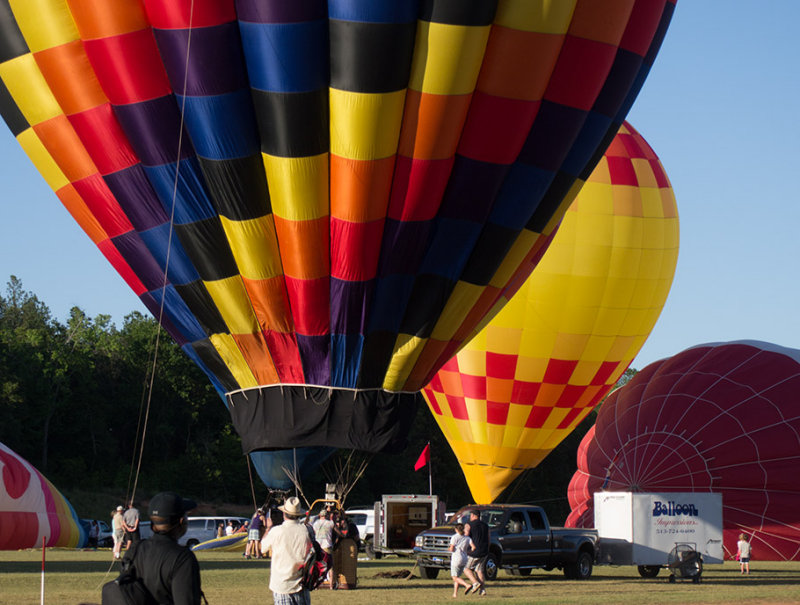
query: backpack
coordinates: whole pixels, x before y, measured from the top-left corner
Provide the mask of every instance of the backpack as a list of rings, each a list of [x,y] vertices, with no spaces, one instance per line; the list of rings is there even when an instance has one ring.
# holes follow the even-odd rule
[[[132,546],[130,562],[127,566],[123,564],[123,569],[117,578],[103,585],[102,590],[102,605],[158,605],[157,601],[148,590],[136,572],[134,561],[138,543]]]
[[[302,568],[301,586],[307,590],[311,591],[317,588],[324,582],[328,569],[328,567],[323,555],[320,545],[317,541],[312,539],[311,542],[311,547],[304,561]]]

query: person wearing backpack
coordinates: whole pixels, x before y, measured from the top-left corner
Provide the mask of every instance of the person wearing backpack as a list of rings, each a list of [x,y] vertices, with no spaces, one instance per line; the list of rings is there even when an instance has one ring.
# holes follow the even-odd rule
[[[284,522],[275,526],[269,516],[266,521],[266,534],[262,543],[262,551],[271,553],[271,562],[269,587],[272,592],[275,605],[310,605],[310,591],[302,585],[303,571],[307,556],[312,548],[312,543],[305,525],[300,520],[305,514],[298,497],[290,497],[279,509],[283,514]]]
[[[138,577],[155,603],[166,605],[200,605],[202,596],[199,564],[193,552],[186,547],[178,544],[177,540],[186,533],[187,527],[186,513],[196,507],[195,501],[182,498],[174,492],[162,492],[155,495],[149,503],[149,513],[153,534],[151,538],[135,543],[133,548],[126,552],[123,562],[123,569],[134,566]]]

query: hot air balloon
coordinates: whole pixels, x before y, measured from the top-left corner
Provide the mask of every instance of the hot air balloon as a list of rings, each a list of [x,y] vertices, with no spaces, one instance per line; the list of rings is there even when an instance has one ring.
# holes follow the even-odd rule
[[[336,451],[332,448],[322,447],[307,447],[268,451],[253,451],[249,455],[257,475],[268,488],[280,490],[289,490],[294,486],[293,477],[300,478],[307,476]]]
[[[677,263],[679,227],[673,191],[656,155],[636,130],[625,123],[567,212],[549,249],[526,282],[504,307],[453,359],[446,363],[422,393],[461,465],[476,503],[491,503],[525,469],[535,467],[580,423],[625,372],[651,332],[667,298]]]
[[[44,537],[46,546],[55,546],[73,548],[83,547],[88,539],[72,506],[56,488],[34,467],[5,445],[0,442],[0,550],[14,550],[41,546]]]
[[[509,281],[531,269],[530,258],[545,248],[579,181],[590,173],[628,111],[653,62],[674,9],[675,0],[632,0],[625,3],[427,0],[90,0],[19,0],[0,5],[2,110],[6,123],[68,209],[143,302],[210,379],[225,399],[245,452],[307,446],[345,447],[375,452],[401,450],[423,387],[491,308]]]
[[[741,531],[752,536],[754,560],[800,560],[800,491],[796,478],[800,452],[800,351],[756,340],[700,345],[646,366],[626,385],[610,394],[601,408],[593,431],[586,434],[578,454],[578,469],[570,483],[569,498],[572,509],[567,525],[591,525],[593,521],[593,493],[599,490],[651,492],[717,492],[722,494],[724,546],[729,555],[735,554],[737,537]]]

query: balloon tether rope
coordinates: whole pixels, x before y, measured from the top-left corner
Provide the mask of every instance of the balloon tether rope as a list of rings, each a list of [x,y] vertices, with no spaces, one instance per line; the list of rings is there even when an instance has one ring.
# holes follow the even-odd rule
[[[130,498],[126,498],[130,503],[134,503],[144,450],[144,445],[152,397],[153,387],[157,364],[161,330],[163,323],[164,306],[165,302],[172,240],[174,229],[174,221],[181,156],[185,116],[186,92],[188,87],[189,65],[193,27],[194,0],[190,1],[189,13],[188,34],[186,48],[186,55],[182,96],[181,100],[180,123],[176,156],[175,178],[173,184],[169,230],[164,270],[164,277],[156,331],[155,344],[153,349],[152,364],[147,390],[145,412],[138,455],[134,454],[136,458],[136,470],[133,488],[130,494]],[[137,427],[137,438],[139,432]]]

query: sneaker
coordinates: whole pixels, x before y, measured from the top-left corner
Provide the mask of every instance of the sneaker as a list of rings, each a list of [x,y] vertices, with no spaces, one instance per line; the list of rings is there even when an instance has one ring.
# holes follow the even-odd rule
[[[473,583],[469,588],[465,590],[465,595],[470,593],[471,592],[473,593],[477,592],[480,585],[477,583]]]
[[[486,592],[484,588],[481,588],[478,594],[480,595],[478,596],[486,596]]]

